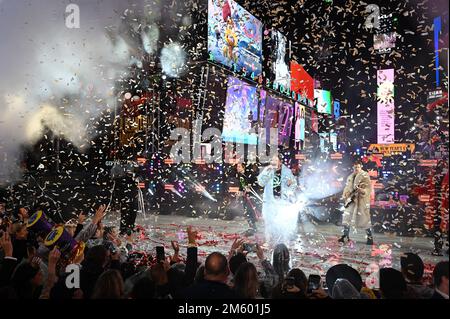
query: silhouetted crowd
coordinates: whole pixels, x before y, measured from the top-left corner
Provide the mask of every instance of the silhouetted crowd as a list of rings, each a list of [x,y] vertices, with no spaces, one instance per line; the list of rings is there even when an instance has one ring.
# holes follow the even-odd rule
[[[244,238],[235,238],[227,256],[219,252],[210,253],[205,260],[199,260],[197,244],[198,234],[192,227],[187,227],[187,242],[182,244],[173,241],[170,255],[161,247],[155,247],[156,252],[135,250],[135,233],[121,237],[115,228],[104,226],[102,220],[105,214],[105,206],[100,206],[90,221],[82,214],[63,225],[65,232],[79,243],[83,243],[84,248],[76,254],[57,244],[49,246],[45,234],[31,227],[29,212],[23,207],[19,208],[10,215],[3,213],[1,218],[0,257],[0,299],[219,299],[257,299],[261,298],[284,299],[448,299],[449,279],[449,261],[439,262],[433,269],[433,285],[424,284],[424,263],[418,255],[413,253],[404,254],[400,259],[401,269],[381,268],[378,273],[379,289],[372,289],[366,286],[359,272],[347,264],[339,264],[329,268],[323,281],[318,275],[307,276],[300,268],[290,268],[291,261],[288,247],[281,243],[275,246],[271,258],[267,258],[261,246],[247,244]],[[259,265],[248,261],[248,253],[256,253]],[[180,246],[187,247],[185,253],[180,252]]]

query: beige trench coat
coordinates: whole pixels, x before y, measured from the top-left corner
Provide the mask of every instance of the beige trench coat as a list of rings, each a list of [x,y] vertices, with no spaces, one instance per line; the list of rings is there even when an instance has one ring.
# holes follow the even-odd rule
[[[366,229],[371,227],[370,204],[371,188],[371,184],[370,177],[367,172],[363,171],[356,175],[355,179],[353,180],[355,173],[352,173],[347,179],[346,185],[343,194],[343,198],[346,199],[355,188],[359,185],[362,189],[362,193],[357,193],[354,202],[349,205],[345,210],[343,217],[343,224],[345,225]]]

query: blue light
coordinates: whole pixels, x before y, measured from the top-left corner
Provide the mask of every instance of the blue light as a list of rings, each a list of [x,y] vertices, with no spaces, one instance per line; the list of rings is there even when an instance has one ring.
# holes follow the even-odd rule
[[[436,17],[434,20],[434,40],[435,54],[436,82],[436,86],[438,87],[440,86],[439,71],[439,34],[441,30],[441,17]]]

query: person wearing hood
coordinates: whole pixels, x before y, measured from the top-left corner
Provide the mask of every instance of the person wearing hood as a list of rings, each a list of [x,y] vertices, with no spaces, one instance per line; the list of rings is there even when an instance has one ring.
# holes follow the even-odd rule
[[[331,295],[332,299],[362,299],[362,296],[360,292],[346,279],[342,278],[338,278],[335,282],[333,286]]]

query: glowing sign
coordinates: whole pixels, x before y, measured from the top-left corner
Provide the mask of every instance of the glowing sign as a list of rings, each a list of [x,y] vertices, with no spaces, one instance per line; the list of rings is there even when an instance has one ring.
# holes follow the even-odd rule
[[[305,145],[304,144],[305,138],[306,110],[305,106],[299,103],[295,103],[295,142],[299,144],[298,145],[297,149],[299,150],[303,150]]]
[[[334,101],[333,106],[334,104],[334,115],[335,119],[338,119],[340,116],[340,102],[338,101]]]
[[[377,82],[378,86],[377,95],[377,140],[378,144],[390,144],[394,143],[394,126],[395,122],[394,97],[394,69],[377,70]]]
[[[381,144],[370,144],[369,149],[368,147],[368,152],[378,154],[382,154],[385,156],[389,156],[393,154],[400,154],[404,153],[409,150],[412,154],[415,150],[415,144],[404,143],[398,144],[393,144],[387,145],[383,144],[379,143]]]
[[[307,73],[303,66],[292,60],[290,65],[291,71],[291,90],[296,93],[297,93],[311,101],[311,105],[314,98],[314,81],[312,77]]]
[[[441,31],[441,17],[436,17],[434,20],[434,37],[435,57],[435,68],[436,86],[438,87],[440,86],[439,67],[439,35]]]
[[[315,89],[314,92],[314,97],[316,104],[318,113],[323,113],[332,114],[331,97],[331,92],[326,90]]]
[[[378,51],[380,52],[378,53],[385,53],[390,52],[391,48],[395,48],[396,37],[396,33],[394,32],[389,32],[391,33],[383,34],[374,34],[374,49]]]

